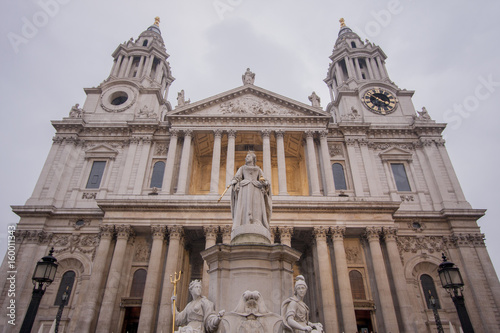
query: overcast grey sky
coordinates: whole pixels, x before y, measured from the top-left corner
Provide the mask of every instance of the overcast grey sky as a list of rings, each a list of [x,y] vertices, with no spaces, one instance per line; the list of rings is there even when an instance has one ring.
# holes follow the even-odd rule
[[[324,82],[332,49],[339,29],[339,18],[344,17],[347,25],[361,36],[382,47],[388,57],[387,66],[390,77],[399,87],[416,91],[413,101],[417,110],[425,106],[434,120],[450,123],[445,131],[446,145],[467,199],[474,208],[487,208],[487,215],[479,220],[495,268],[500,269],[500,243],[496,238],[500,228],[500,204],[496,190],[500,187],[498,172],[500,132],[499,126],[500,70],[498,62],[500,47],[498,42],[500,2],[491,0],[479,2],[459,0],[428,1],[420,0],[362,1],[228,0],[142,1],[50,0],[20,1],[2,1],[0,13],[0,68],[1,126],[0,135],[3,179],[0,196],[0,256],[5,252],[7,226],[18,222],[18,217],[11,212],[10,205],[24,204],[31,194],[50,148],[54,131],[49,121],[67,116],[72,105],[85,102],[84,88],[96,86],[108,77],[112,64],[111,54],[119,44],[131,38],[135,38],[159,16],[161,29],[175,81],[170,91],[169,99],[174,106],[177,92],[183,89],[192,102],[214,95],[241,85],[241,76],[248,66],[256,75],[255,85],[308,104],[308,97],[313,90],[321,97],[323,107],[329,103],[329,92]]]

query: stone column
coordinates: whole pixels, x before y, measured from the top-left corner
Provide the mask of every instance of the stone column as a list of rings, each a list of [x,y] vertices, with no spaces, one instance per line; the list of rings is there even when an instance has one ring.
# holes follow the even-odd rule
[[[151,233],[153,238],[145,285],[139,321],[138,332],[152,332],[156,318],[156,305],[157,305],[160,288],[160,283],[161,273],[163,270],[162,261],[163,247],[165,236],[165,226],[156,225],[151,227]]]
[[[451,201],[448,189],[442,175],[441,176],[440,170],[442,169],[439,162],[440,156],[435,143],[433,139],[421,139],[424,148],[424,152],[427,160],[431,168],[435,186],[436,186],[443,201],[443,203]],[[409,180],[409,175],[407,171],[407,176]]]
[[[162,186],[162,192],[169,194],[171,193],[171,189],[173,174],[175,159],[176,155],[177,143],[179,130],[175,129],[170,129],[170,139],[167,157]]]
[[[263,130],[261,131],[263,142],[263,170],[265,178],[267,179],[270,184],[272,184],[272,174],[271,157],[270,136],[270,130]]]
[[[377,169],[372,161],[372,156],[370,153],[368,146],[368,140],[364,139],[360,139],[359,142],[364,169],[365,173],[367,176],[368,185],[371,196],[379,196],[381,191],[381,187],[379,179],[377,172]]]
[[[96,329],[96,333],[108,333],[112,330],[111,328],[113,311],[115,310],[115,305],[123,267],[128,240],[133,231],[130,225],[121,225],[116,227],[117,239],[108,276],[107,282]]]
[[[163,73],[163,66],[164,68],[163,62],[160,62],[157,67],[156,74],[154,79],[157,83],[161,84],[161,81]]]
[[[221,144],[222,130],[217,128],[214,132],[214,144],[213,148],[212,167],[211,173],[210,190],[210,194],[218,194],[219,190],[220,163],[221,155]]]
[[[385,67],[380,58],[380,57],[377,56],[376,59],[380,72],[381,77],[383,78],[387,78],[388,76],[387,71],[386,73]]]
[[[444,165],[451,183],[458,202],[463,203],[467,203],[467,201],[461,187],[448,154],[446,149],[444,139],[439,139],[441,140],[436,140],[436,148],[439,153]]]
[[[412,315],[412,309],[408,294],[408,290],[402,264],[396,240],[397,228],[383,228],[383,233],[385,241],[394,283],[403,325],[403,332],[413,332],[411,325],[415,320]]]
[[[119,56],[115,64],[114,73],[113,71],[113,76],[118,76],[121,71],[122,70],[120,70],[122,66],[123,55],[119,55]]]
[[[336,72],[335,70],[337,81],[337,85],[338,87],[342,85],[345,80],[343,78],[343,73],[341,68],[338,62],[337,63],[336,61],[335,66]]]
[[[140,59],[138,68],[136,76],[138,78],[142,76],[142,72],[144,65],[145,60],[145,56],[141,56]]]
[[[271,237],[271,244],[275,244],[276,242],[277,232],[278,234],[277,228],[275,228],[271,227],[269,231],[270,231]]]
[[[344,58],[344,59],[348,75],[348,77],[345,81],[350,78],[354,78],[354,74],[351,67],[350,60],[346,55]]]
[[[308,158],[307,165],[309,169],[310,182],[313,196],[317,196],[321,195],[318,176],[317,163],[314,140],[314,131],[306,131],[307,155]]]
[[[362,75],[361,70],[359,64],[359,62],[358,58],[354,58],[354,62],[356,74],[357,74],[357,78],[360,80],[362,79]]]
[[[374,77],[374,79],[381,79],[381,77],[380,73],[376,64],[376,60],[373,58],[368,58],[369,63],[373,71]]]
[[[112,238],[114,233],[114,229],[112,225],[100,225],[100,240],[92,267],[92,273],[89,280],[88,289],[93,292],[82,293],[83,300],[77,326],[79,328],[79,332],[85,333],[94,332],[94,325],[99,309],[99,301],[104,289],[104,278],[107,274],[106,264],[110,248]]]
[[[135,158],[135,156],[140,139],[136,137],[132,136],[130,140],[126,155],[126,159],[123,168],[123,173],[121,177],[121,181],[119,183],[119,193],[124,194],[128,192],[131,176],[132,171]]]
[[[218,226],[204,226],[203,229],[205,236],[206,241],[205,245],[205,249],[207,249],[215,245],[218,231]],[[205,260],[203,265],[202,286],[202,295],[206,296],[207,294],[208,296],[209,288],[209,278],[208,269],[209,269],[208,265]]]
[[[380,244],[380,237],[381,229],[374,227],[366,227],[366,237],[367,237],[370,249],[378,294],[382,310],[382,316],[384,320],[385,330],[387,332],[399,332],[398,324],[392,297],[390,286]]]
[[[327,242],[327,235],[328,229],[323,227],[314,227],[313,231],[317,248],[319,267],[319,275],[321,290],[322,309],[324,314],[324,318],[325,332],[339,332],[335,300],[335,296],[333,288],[333,279],[331,263]]]
[[[154,59],[154,55],[152,54],[148,57],[147,64],[145,68],[145,76],[150,76],[152,68],[153,61]]]
[[[236,132],[235,130],[228,130],[227,134],[228,136],[227,156],[226,161],[226,186],[228,186],[232,179],[233,179],[234,175],[235,144]]]
[[[189,162],[191,153],[191,148],[192,130],[188,129],[184,131],[184,140],[180,165],[179,170],[179,177],[176,194],[186,194],[187,183],[188,171],[190,170],[189,166]]]
[[[369,58],[365,58],[365,63],[370,77],[368,78],[374,80],[375,79],[374,75],[370,62],[369,63],[370,59]]]
[[[361,175],[358,166],[357,162],[358,160],[356,152],[356,147],[357,139],[347,138],[346,141],[347,152],[349,157],[349,162],[352,174],[355,196],[364,196],[363,186],[361,180]]]
[[[277,144],[277,151],[278,173],[279,195],[287,195],[287,187],[286,168],[286,164],[284,144],[284,131],[278,130],[275,132]]]
[[[129,56],[129,59],[127,67],[125,72],[124,77],[129,77],[131,68],[132,68],[134,58],[133,56]]]
[[[181,240],[183,236],[183,227],[179,226],[172,226],[168,228],[169,234],[169,243],[162,289],[159,313],[158,314],[158,322],[156,332],[160,332],[162,331],[168,332],[172,326],[172,304],[171,299],[173,292],[173,285],[170,281],[170,276],[177,272],[177,268],[179,263],[179,255]]]
[[[140,143],[140,159],[139,164],[137,168],[133,193],[134,194],[138,195],[142,193],[144,183],[144,179],[146,174],[146,169],[151,148],[151,137],[142,137]]]
[[[223,244],[230,244],[231,242],[231,236],[232,226],[230,225],[223,225],[225,226],[221,227],[222,236],[222,240]]]
[[[293,227],[278,227],[279,235],[280,233],[281,244],[291,247],[291,240],[293,233]]]
[[[327,142],[328,130],[320,131],[320,144],[323,166],[325,173],[326,189],[325,194],[333,196],[335,194],[335,190],[333,174],[332,168],[330,160],[330,155]]]
[[[333,228],[332,229],[332,234],[334,253],[336,268],[338,279],[341,308],[343,323],[343,332],[357,332],[357,328],[352,293],[349,276],[346,256],[344,244],[344,237],[346,228],[338,226]]]

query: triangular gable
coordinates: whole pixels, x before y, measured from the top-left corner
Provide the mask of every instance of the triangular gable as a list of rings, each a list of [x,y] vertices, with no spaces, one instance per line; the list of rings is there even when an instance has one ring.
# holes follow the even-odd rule
[[[271,92],[259,87],[252,85],[245,85],[194,103],[178,107],[168,113],[167,117],[178,116],[225,116],[229,117],[234,116],[244,117],[267,116],[325,117],[329,117],[328,113],[317,107],[313,107],[308,105]]]
[[[395,147],[394,147],[386,149],[382,152],[379,153],[379,157],[380,156],[382,160],[387,161],[389,160],[394,161],[411,161],[413,156],[412,153],[403,149]]]
[[[118,151],[106,145],[102,144],[91,148],[85,151],[85,158],[88,159],[96,159],[100,158],[109,159],[113,159],[118,155]]]

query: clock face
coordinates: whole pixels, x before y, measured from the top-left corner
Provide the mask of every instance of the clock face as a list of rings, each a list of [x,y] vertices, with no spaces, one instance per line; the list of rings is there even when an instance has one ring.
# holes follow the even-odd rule
[[[385,115],[394,112],[396,107],[397,99],[389,92],[383,89],[377,88],[366,91],[362,99],[364,103],[369,109],[371,111],[375,113]]]

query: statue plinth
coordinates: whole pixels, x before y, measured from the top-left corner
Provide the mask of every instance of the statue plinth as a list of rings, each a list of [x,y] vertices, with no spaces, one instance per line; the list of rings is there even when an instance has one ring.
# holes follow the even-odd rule
[[[220,244],[211,247],[201,252],[203,259],[207,262],[209,269],[209,289],[208,298],[217,305],[217,309],[231,309],[235,307],[244,292],[248,290],[258,290],[265,298],[266,308],[279,315],[282,302],[292,294],[293,288],[293,264],[299,259],[301,254],[288,246],[279,244],[270,245],[252,243],[254,244],[236,244],[232,245]],[[232,239],[237,241],[239,237]]]
[[[231,234],[231,245],[244,244],[264,244],[268,245],[271,244],[271,235],[268,229],[263,226],[259,224],[246,224],[238,227],[233,230]]]

